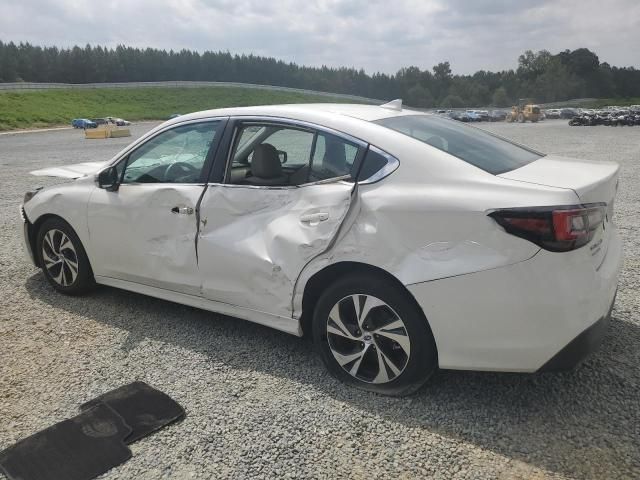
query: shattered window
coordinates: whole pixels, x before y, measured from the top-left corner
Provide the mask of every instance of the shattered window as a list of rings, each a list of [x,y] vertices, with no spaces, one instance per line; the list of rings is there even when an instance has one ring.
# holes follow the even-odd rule
[[[209,150],[214,142],[219,122],[205,122],[180,126],[164,132],[152,138],[132,152],[128,157],[122,180],[122,184],[133,183],[198,183],[201,179],[201,175]]]

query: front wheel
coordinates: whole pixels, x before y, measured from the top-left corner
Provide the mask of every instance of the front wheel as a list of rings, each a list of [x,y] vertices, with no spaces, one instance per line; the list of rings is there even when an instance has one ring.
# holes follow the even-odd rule
[[[313,316],[313,331],[314,343],[330,373],[343,382],[362,389],[395,396],[407,395],[419,389],[437,369],[437,352],[434,338],[427,321],[419,307],[409,293],[387,278],[368,275],[353,275],[339,280],[325,290],[319,299]]]
[[[92,289],[96,285],[88,258],[80,240],[70,225],[60,218],[50,218],[43,223],[38,232],[36,242],[36,250],[41,268],[50,284],[57,290],[65,294],[76,295],[84,293]]]

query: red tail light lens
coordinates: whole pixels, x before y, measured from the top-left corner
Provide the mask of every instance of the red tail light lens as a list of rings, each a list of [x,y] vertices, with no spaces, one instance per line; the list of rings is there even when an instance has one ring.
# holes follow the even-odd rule
[[[550,251],[567,251],[579,248],[589,243],[600,226],[604,224],[606,204],[589,204],[580,206],[519,208],[498,210],[489,215],[509,233],[526,239]]]

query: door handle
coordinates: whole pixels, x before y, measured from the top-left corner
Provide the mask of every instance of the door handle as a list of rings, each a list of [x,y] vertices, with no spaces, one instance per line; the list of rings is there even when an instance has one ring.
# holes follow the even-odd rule
[[[171,213],[177,214],[190,215],[194,213],[194,209],[191,207],[180,207],[176,206],[171,209]]]
[[[308,224],[309,226],[313,226],[317,225],[321,222],[325,221],[329,219],[329,214],[325,212],[318,212],[320,213],[305,214],[300,217],[300,221],[305,224]]]

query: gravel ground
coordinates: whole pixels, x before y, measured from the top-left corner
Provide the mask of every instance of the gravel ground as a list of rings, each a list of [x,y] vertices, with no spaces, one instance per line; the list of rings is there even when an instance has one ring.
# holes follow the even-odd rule
[[[547,152],[621,162],[623,170],[615,217],[624,238],[626,256],[613,323],[601,349],[577,370],[569,373],[528,375],[456,372],[439,372],[424,390],[409,398],[393,399],[349,389],[329,377],[307,341],[245,322],[110,288],[103,288],[84,298],[70,298],[54,293],[42,276],[21,254],[17,209],[25,190],[56,180],[31,177],[27,171],[46,166],[107,159],[132,139],[84,140],[80,132],[69,130],[0,136],[0,400],[0,448],[77,413],[80,403],[137,378],[169,393],[187,409],[187,418],[132,445],[133,458],[105,475],[102,479],[263,478],[500,478],[640,478],[640,294],[640,238],[637,234],[640,211],[637,194],[640,183],[640,128],[568,127],[565,122],[548,121],[537,124],[486,124],[485,128]],[[133,135],[140,135],[151,126],[133,126]]]

